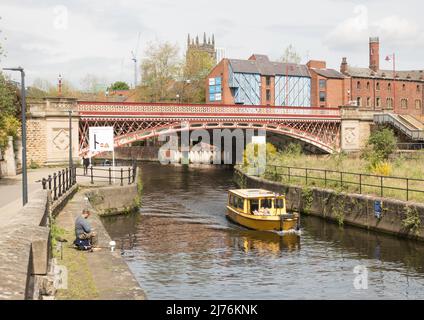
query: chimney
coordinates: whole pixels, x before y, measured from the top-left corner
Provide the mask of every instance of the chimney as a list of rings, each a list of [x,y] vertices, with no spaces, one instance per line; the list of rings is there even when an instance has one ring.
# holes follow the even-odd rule
[[[379,70],[379,38],[377,37],[370,37],[369,40],[369,68],[376,72]]]
[[[347,74],[347,70],[348,66],[347,59],[346,57],[343,57],[342,60],[340,67],[340,72],[344,74]]]

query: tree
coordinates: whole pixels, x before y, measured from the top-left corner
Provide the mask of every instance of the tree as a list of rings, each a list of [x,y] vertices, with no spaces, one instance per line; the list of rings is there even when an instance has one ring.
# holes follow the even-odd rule
[[[213,67],[215,63],[214,59],[206,52],[196,50],[188,51],[187,57],[186,55],[185,63],[182,69],[182,75],[183,81],[181,81],[179,86],[180,91],[180,95],[183,101],[194,103],[200,103],[205,102],[205,91],[204,87],[206,78],[210,72]],[[187,80],[190,80],[189,84],[187,84]]]
[[[91,74],[87,74],[86,76],[82,78],[80,82],[81,82],[82,90],[87,93],[97,93],[106,89],[105,80]],[[62,92],[63,90],[63,81],[62,83]]]
[[[19,90],[14,84],[9,81],[0,73],[0,149],[4,150],[7,145],[8,141],[8,136],[16,136],[19,126],[19,121],[17,120],[17,116],[20,110],[19,100]]]
[[[175,85],[181,66],[178,56],[178,47],[168,42],[158,43],[150,43],[145,52],[146,57],[143,61],[141,65],[142,81],[141,85],[137,88],[139,98],[152,102],[167,101],[175,100],[176,90]]]
[[[125,82],[121,81],[117,81],[111,85],[110,89],[114,91],[121,90],[128,90],[130,89],[128,84]]]
[[[363,157],[368,160],[371,168],[375,168],[379,164],[388,159],[390,155],[396,150],[397,146],[397,140],[392,129],[386,128],[381,128],[383,129],[378,129],[372,132],[369,137],[363,153]]]
[[[284,51],[284,52],[282,56],[279,60],[284,63],[295,63],[297,64],[301,62],[301,58],[300,54],[296,51],[295,47],[291,44],[289,44]]]

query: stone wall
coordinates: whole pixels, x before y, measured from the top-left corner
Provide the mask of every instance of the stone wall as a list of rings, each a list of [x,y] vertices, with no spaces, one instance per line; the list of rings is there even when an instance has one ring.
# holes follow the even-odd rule
[[[288,209],[303,212],[301,213],[315,215],[342,224],[348,224],[368,229],[396,235],[403,237],[424,240],[424,204],[383,198],[365,195],[341,193],[332,190],[317,188],[309,188],[279,183],[270,181],[256,177],[248,176],[236,169],[235,170],[235,180],[240,186],[248,188],[263,188],[286,195]],[[404,227],[403,222],[406,217],[417,213],[421,223],[418,228],[414,230]],[[374,210],[374,203],[381,200],[383,208],[381,218],[376,218]]]
[[[46,131],[46,123],[45,119],[40,119],[27,119],[27,163],[29,164],[34,163],[39,165],[43,165],[47,159]]]

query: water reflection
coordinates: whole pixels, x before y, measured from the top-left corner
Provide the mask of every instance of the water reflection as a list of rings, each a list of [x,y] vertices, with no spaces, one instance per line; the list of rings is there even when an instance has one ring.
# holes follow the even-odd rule
[[[142,164],[144,188],[143,205],[139,214],[105,219],[105,225],[111,235],[124,248],[124,256],[131,269],[151,299],[207,298],[240,299],[289,299],[320,298],[335,299],[424,298],[424,244],[350,227],[340,228],[319,218],[308,216],[302,216],[303,228],[301,238],[294,234],[279,235],[275,233],[247,230],[228,221],[225,217],[225,206],[228,189],[235,187],[232,180],[232,171],[220,169],[205,169],[161,166],[157,164]],[[353,286],[354,277],[353,268],[358,265],[365,265],[369,270],[368,290],[355,290]]]

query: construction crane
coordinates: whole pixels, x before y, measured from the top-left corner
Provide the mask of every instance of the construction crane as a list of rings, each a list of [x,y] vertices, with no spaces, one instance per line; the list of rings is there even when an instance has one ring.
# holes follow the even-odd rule
[[[134,89],[137,85],[137,58],[139,45],[140,39],[140,37],[141,35],[139,31],[137,41],[137,46],[136,44],[135,50],[133,50],[131,51],[132,59],[131,59],[134,63]]]

